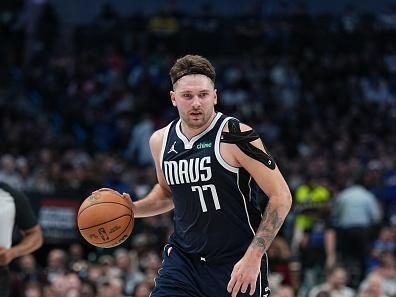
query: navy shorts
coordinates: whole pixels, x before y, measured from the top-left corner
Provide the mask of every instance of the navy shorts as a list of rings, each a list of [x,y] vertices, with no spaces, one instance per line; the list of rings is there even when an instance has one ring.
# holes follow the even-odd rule
[[[207,261],[203,258],[188,256],[170,245],[166,245],[164,251],[164,260],[161,268],[158,273],[158,277],[155,280],[155,286],[150,297],[227,297],[231,296],[226,289],[235,263],[231,263],[223,264]],[[270,296],[270,291],[268,287],[267,274],[267,264],[264,260],[261,266],[261,272],[258,279],[256,288],[255,297],[266,297]],[[250,296],[248,292],[244,294],[238,293],[237,297],[246,297]]]

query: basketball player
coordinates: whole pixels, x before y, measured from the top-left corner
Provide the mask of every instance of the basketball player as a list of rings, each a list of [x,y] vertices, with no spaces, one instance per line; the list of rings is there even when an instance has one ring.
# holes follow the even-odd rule
[[[26,196],[20,192],[12,188],[7,184],[0,182],[0,296],[5,297],[10,296],[10,275],[8,269],[8,264],[15,258],[31,253],[40,248],[43,242],[41,227],[38,224],[32,208]],[[18,226],[23,235],[23,239],[17,244],[12,247],[12,234],[14,225]]]
[[[267,260],[266,251],[280,228],[291,206],[291,197],[289,189],[274,161],[265,149],[258,135],[248,126],[231,117],[226,116],[215,110],[217,95],[215,87],[215,70],[209,61],[201,56],[187,55],[177,60],[169,72],[174,89],[170,93],[172,105],[177,108],[180,118],[172,122],[166,127],[154,132],[150,140],[150,146],[156,167],[158,183],[145,198],[133,203],[135,217],[154,216],[174,209],[174,231],[165,247],[164,261],[151,296],[156,297],[196,297],[251,296],[264,297],[270,294],[267,279]]]

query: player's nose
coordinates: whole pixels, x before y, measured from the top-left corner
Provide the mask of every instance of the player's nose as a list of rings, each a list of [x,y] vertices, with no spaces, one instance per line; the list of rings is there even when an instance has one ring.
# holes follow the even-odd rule
[[[200,107],[201,106],[201,102],[199,97],[197,96],[195,96],[193,97],[192,106],[196,108],[196,107]]]

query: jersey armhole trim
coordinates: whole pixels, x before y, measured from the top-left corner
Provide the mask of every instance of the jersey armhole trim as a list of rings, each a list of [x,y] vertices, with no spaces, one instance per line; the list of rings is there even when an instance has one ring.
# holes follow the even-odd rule
[[[172,122],[168,124],[165,129],[163,138],[162,143],[161,151],[160,156],[160,167],[162,171],[163,169],[163,158],[167,142],[168,135],[170,130],[170,128],[173,122]]]
[[[239,172],[239,168],[232,166],[225,161],[222,157],[220,151],[220,141],[221,135],[225,125],[228,121],[228,120],[232,119],[232,117],[228,117],[224,119],[222,123],[221,123],[216,136],[215,143],[215,147],[214,149],[216,158],[220,165],[221,165],[226,169],[234,173],[238,173]]]

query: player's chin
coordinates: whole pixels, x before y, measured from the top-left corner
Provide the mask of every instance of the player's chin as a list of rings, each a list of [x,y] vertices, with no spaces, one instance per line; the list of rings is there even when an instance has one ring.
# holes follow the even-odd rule
[[[196,116],[191,116],[190,119],[190,123],[198,125],[201,125],[205,123],[205,119],[203,115],[198,115]]]
[[[196,129],[200,128],[204,125],[204,121],[200,120],[190,120],[188,124],[189,127]]]

